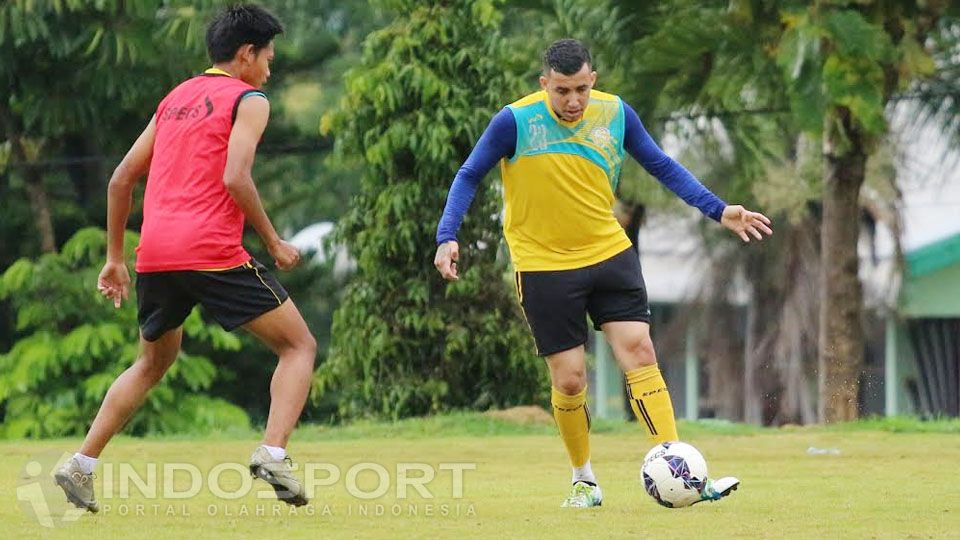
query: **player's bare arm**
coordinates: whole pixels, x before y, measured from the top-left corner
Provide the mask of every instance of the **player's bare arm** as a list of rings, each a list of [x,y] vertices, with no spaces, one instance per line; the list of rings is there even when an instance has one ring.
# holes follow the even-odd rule
[[[224,174],[224,182],[228,191],[265,244],[277,267],[283,270],[291,269],[299,262],[300,256],[297,248],[280,238],[264,209],[252,177],[252,168],[257,146],[269,118],[270,107],[267,99],[259,96],[252,96],[241,100],[228,145],[227,158]]]
[[[113,301],[116,308],[119,308],[123,299],[127,298],[130,281],[129,273],[124,261],[124,233],[132,204],[132,193],[137,182],[148,172],[152,156],[156,130],[155,117],[149,123],[131,147],[121,162],[114,171],[108,185],[107,252],[107,260],[99,275],[97,286],[100,293]]]

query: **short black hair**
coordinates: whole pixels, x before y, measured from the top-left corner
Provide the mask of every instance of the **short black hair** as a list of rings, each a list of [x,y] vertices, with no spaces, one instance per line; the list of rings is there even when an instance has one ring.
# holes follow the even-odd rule
[[[238,49],[245,44],[253,44],[255,52],[268,45],[276,35],[283,32],[283,26],[275,16],[262,7],[252,4],[238,4],[227,8],[216,16],[207,28],[206,39],[208,55],[213,63],[227,62],[232,60]]]
[[[551,44],[546,50],[543,55],[543,70],[546,75],[551,69],[559,73],[566,75],[573,75],[580,71],[584,64],[592,65],[592,60],[589,50],[579,40],[567,38],[558,40]]]

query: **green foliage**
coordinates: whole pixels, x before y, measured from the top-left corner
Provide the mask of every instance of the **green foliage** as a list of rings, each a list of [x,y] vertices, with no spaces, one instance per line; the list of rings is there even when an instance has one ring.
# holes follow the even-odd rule
[[[35,228],[36,215],[27,197],[24,174],[28,170],[11,149],[11,138],[17,137],[35,151],[31,155],[45,163],[80,157],[79,162],[39,169],[53,209],[51,213],[58,242],[66,239],[83,226],[104,225],[107,180],[111,170],[147,122],[161,97],[178,82],[206,67],[202,35],[213,11],[226,4],[219,0],[127,1],[74,0],[61,2],[16,0],[0,4],[0,78],[14,82],[0,89],[0,194],[4,216],[0,223],[0,272],[19,258],[35,258],[40,250]],[[309,223],[338,220],[355,190],[356,161],[341,167],[326,160],[331,144],[316,138],[321,111],[331,108],[341,93],[342,74],[359,56],[359,42],[381,19],[368,2],[339,2],[335,0],[294,0],[266,4],[285,24],[286,31],[276,39],[277,54],[266,90],[272,102],[271,119],[253,171],[259,192],[276,227],[288,238]],[[257,423],[264,419],[269,409],[269,384],[277,357],[253,337],[240,333],[245,353],[240,356],[204,341],[189,340],[190,350],[217,363],[218,376],[204,392],[243,407]],[[325,351],[329,336],[330,321],[339,290],[328,269],[306,264],[281,278]],[[14,335],[17,316],[9,301],[0,300],[0,352],[10,349],[18,336]],[[253,231],[243,242],[261,261],[269,262]],[[141,192],[137,192],[129,223],[132,230],[139,228]],[[32,98],[29,118],[22,118],[24,94]],[[10,104],[18,104],[4,125],[3,114]],[[116,54],[117,38],[124,45],[122,56]],[[305,414],[319,414],[314,407]],[[319,87],[320,97],[310,93]]]
[[[118,309],[100,296],[95,287],[98,272],[105,255],[106,238],[103,230],[88,228],[77,232],[58,253],[45,254],[36,260],[21,259],[8,268],[0,278],[0,299],[10,300],[17,313],[16,329],[21,335],[11,349],[0,355],[0,437],[13,438],[81,435],[86,431],[110,385],[137,357],[138,330],[135,301],[132,297]],[[234,405],[201,394],[215,381],[216,369],[209,359],[182,352],[163,380],[149,395],[144,406],[129,422],[127,430],[132,433],[202,432],[249,424],[246,414]],[[202,320],[198,311],[194,311],[183,325],[186,336],[220,350],[237,350],[240,342],[235,336]],[[132,253],[137,241],[136,235],[129,233],[125,239],[128,253]]]
[[[787,108],[788,100],[783,84],[783,74],[770,55],[780,28],[780,14],[775,6],[748,2],[696,2],[677,0],[650,7],[636,18],[650,23],[625,26],[620,48],[633,51],[635,60],[622,62],[626,80],[632,82],[617,90],[639,113],[647,128],[656,135],[664,131],[685,142],[680,160],[712,190],[725,199],[750,206],[756,205],[754,186],[766,181],[770,162],[778,162],[790,153],[797,130],[791,123],[789,115],[779,112]],[[684,204],[632,162],[625,167],[620,198],[645,205],[648,209],[676,211]],[[735,239],[723,233],[721,241]]]
[[[213,2],[170,2],[161,9],[154,1],[87,0],[43,1],[13,0],[0,5],[0,46],[4,59],[0,66],[0,78],[10,82],[0,88],[0,108],[9,107],[12,116],[19,119],[23,133],[36,137],[56,137],[83,126],[92,131],[111,119],[115,120],[126,110],[156,98],[167,87],[157,78],[171,81],[187,72],[190,67],[184,60],[197,58],[202,52],[203,8]],[[82,89],[84,99],[77,99],[77,92]],[[143,110],[144,126],[148,115]]]
[[[4,218],[0,223],[0,270],[19,258],[36,256],[41,250],[41,230],[53,230],[48,247],[53,250],[80,228],[103,223],[105,212],[105,189],[112,157],[122,155],[147,123],[160,97],[177,81],[203,65],[203,33],[206,9],[220,2],[175,0],[160,2],[150,0],[12,0],[0,2],[0,104],[0,198],[3,202]],[[9,306],[0,304],[0,351],[12,344]],[[80,156],[82,160],[62,167],[50,165]],[[135,228],[138,220],[135,213],[130,224]]]
[[[822,10],[811,7],[808,11],[785,14],[783,18],[786,28],[777,59],[786,73],[795,116],[806,130],[819,133],[824,125],[823,119],[827,108],[845,107],[868,135],[880,135],[886,128],[884,113],[887,98],[884,78],[886,66],[894,59],[894,49],[890,37],[882,26],[868,22],[859,10],[838,8]]]
[[[340,413],[345,416],[369,415],[399,417],[452,408],[476,408],[545,401],[544,366],[536,357],[507,278],[507,264],[499,257],[499,197],[495,181],[483,184],[461,229],[461,279],[447,287],[433,268],[435,230],[451,179],[496,108],[521,94],[516,76],[529,59],[512,54],[497,29],[502,17],[492,0],[429,1],[395,0],[387,4],[399,13],[390,25],[367,36],[360,65],[347,74],[346,94],[337,110],[325,117],[322,128],[336,134],[338,152],[361,154],[365,165],[358,196],[340,224],[339,234],[357,261],[359,270],[333,320],[333,340],[327,362],[320,368],[315,383],[315,397],[334,391],[340,393]]]

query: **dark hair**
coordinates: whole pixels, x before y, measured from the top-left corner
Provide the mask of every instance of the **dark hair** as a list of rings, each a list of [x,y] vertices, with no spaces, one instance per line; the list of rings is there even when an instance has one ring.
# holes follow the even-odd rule
[[[551,44],[546,50],[543,55],[543,67],[544,73],[548,73],[551,69],[559,73],[566,75],[572,75],[580,71],[584,64],[592,65],[591,56],[589,51],[580,41],[568,38],[558,40]]]
[[[206,40],[208,55],[213,63],[226,62],[232,60],[238,49],[245,44],[252,44],[255,52],[268,45],[276,35],[283,32],[283,26],[277,18],[262,7],[252,4],[237,4],[226,9],[215,17],[208,27],[206,35]]]

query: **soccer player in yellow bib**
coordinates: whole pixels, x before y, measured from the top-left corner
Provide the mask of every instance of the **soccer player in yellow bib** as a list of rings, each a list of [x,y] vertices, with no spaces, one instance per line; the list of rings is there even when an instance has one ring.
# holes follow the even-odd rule
[[[623,159],[627,153],[675,194],[739,236],[745,242],[772,234],[769,218],[738,205],[726,205],[682,166],[662,152],[643,127],[635,111],[617,96],[593,90],[596,79],[589,51],[577,40],[566,39],[555,42],[544,52],[543,73],[539,80],[542,89],[509,105],[496,114],[454,179],[437,232],[436,268],[446,280],[456,280],[459,253],[456,234],[482,177],[500,161],[505,211],[504,231],[516,273],[517,294],[540,356],[546,357],[551,377],[553,413],[573,468],[572,491],[563,507],[600,507],[603,496],[591,467],[584,348],[588,333],[586,315],[603,331],[625,375],[631,405],[651,444],[678,440],[672,402],[657,362],[649,331],[650,310],[638,258],[613,212],[614,196]],[[735,490],[740,482],[733,476],[706,481],[700,500],[718,500]]]

